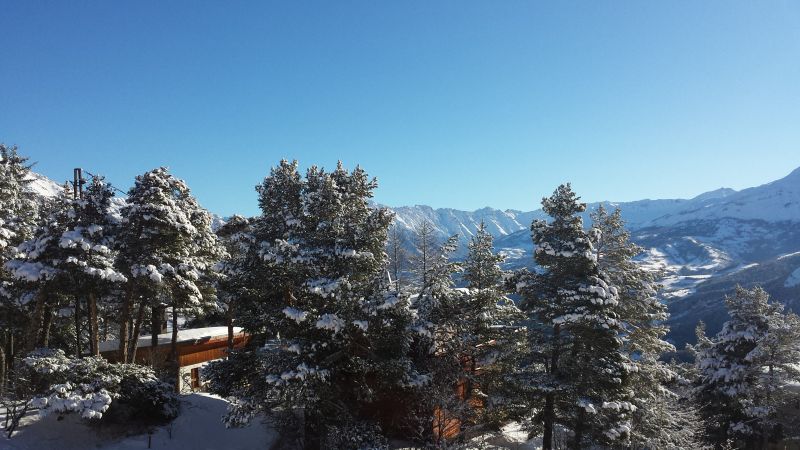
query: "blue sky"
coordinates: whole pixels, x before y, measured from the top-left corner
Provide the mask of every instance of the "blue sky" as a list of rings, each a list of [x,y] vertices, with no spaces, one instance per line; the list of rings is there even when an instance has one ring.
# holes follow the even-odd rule
[[[57,180],[67,179],[76,165],[107,176],[113,184],[127,190],[136,174],[163,164],[188,182],[203,205],[219,214],[258,212],[253,188],[282,157],[332,168],[339,158],[349,167],[360,164],[380,180],[376,200],[389,205],[423,204],[472,210],[484,206],[530,210],[559,183],[570,180],[586,201],[692,196],[722,186],[740,189],[782,177],[800,164],[800,4],[796,1],[548,2],[401,1],[169,2],[56,2],[4,0],[0,2],[0,141],[17,145],[38,164],[37,170]]]

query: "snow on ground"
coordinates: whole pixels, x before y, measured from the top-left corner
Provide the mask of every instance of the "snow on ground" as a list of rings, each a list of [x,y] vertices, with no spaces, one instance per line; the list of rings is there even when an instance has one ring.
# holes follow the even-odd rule
[[[731,271],[731,273],[737,273],[742,271],[748,269],[758,266],[759,266],[759,263],[751,263],[749,264],[741,265]]]
[[[507,425],[502,428],[500,433],[492,433],[476,437],[469,441],[469,448],[492,450],[495,449],[526,450],[540,450],[542,447],[542,441],[541,437],[536,437],[532,439],[528,439],[528,433],[523,429],[519,423],[514,422]]]
[[[195,393],[181,398],[181,414],[170,424],[155,429],[151,439],[152,449],[186,450],[245,450],[270,448],[276,437],[275,432],[267,426],[256,420],[249,426],[244,428],[226,429],[221,420],[227,409],[228,402],[221,398],[208,394]],[[101,450],[128,450],[148,448],[148,434],[144,432],[137,435],[127,436],[123,434],[88,426],[74,414],[67,415],[60,422],[55,413],[42,418],[34,414],[25,419],[25,423],[10,440],[0,435],[0,449],[17,450],[43,450],[47,449],[70,450],[96,449]]]
[[[697,285],[710,278],[712,274],[703,272],[712,272],[723,267],[725,260],[715,255],[716,260],[709,262],[695,257],[694,264],[681,260],[676,262],[674,257],[656,248],[650,248],[645,251],[644,258],[640,261],[642,268],[662,274],[659,283],[663,288],[661,295],[668,300],[685,297],[695,292]]]
[[[256,419],[248,427],[227,429],[221,421],[221,417],[225,414],[228,404],[226,400],[210,394],[195,393],[181,397],[181,414],[170,424],[154,428],[150,439],[151,449],[188,450],[238,450],[267,449],[276,443],[277,435],[273,429]],[[68,414],[60,421],[55,413],[41,418],[35,413],[25,418],[22,425],[10,440],[0,433],[0,450],[45,450],[49,449],[68,450],[135,450],[148,448],[148,432],[143,429],[136,433],[124,424],[99,428],[88,425],[75,414]],[[517,423],[511,423],[502,428],[500,433],[490,433],[470,439],[468,448],[487,450],[496,449],[525,450],[541,450],[541,438],[528,439],[527,432]],[[392,448],[409,448],[398,442],[394,442]]]
[[[666,292],[662,295],[667,299],[682,298],[688,296],[696,291],[693,289],[683,288],[685,289],[680,289],[672,291]]]
[[[788,253],[777,257],[777,260],[781,260],[787,258],[795,256],[800,255],[800,251],[796,252]]]

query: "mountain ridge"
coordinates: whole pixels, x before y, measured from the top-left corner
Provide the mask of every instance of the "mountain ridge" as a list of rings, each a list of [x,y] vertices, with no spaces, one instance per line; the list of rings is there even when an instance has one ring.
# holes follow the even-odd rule
[[[720,188],[700,194],[690,199],[649,199],[626,202],[590,202],[582,216],[586,225],[590,223],[589,214],[601,205],[610,209],[619,207],[633,241],[645,249],[638,259],[642,264],[661,273],[661,297],[668,305],[671,316],[669,323],[672,329],[668,337],[680,349],[685,343],[694,341],[694,326],[701,320],[707,323],[709,333],[715,333],[725,319],[724,296],[738,284],[746,286],[763,285],[778,300],[792,310],[800,311],[800,257],[791,256],[800,254],[800,167],[781,179],[738,191],[728,188]],[[466,252],[466,243],[482,219],[514,225],[515,230],[509,233],[510,225],[498,233],[491,224],[488,229],[495,237],[495,249],[506,256],[505,269],[516,269],[534,266],[533,249],[529,228],[532,219],[546,219],[542,210],[514,212],[483,208],[472,213],[447,209],[402,207],[393,209],[397,216],[397,221],[411,237],[414,225],[424,217],[433,222],[440,239],[459,232],[461,245],[455,257],[463,257]]]

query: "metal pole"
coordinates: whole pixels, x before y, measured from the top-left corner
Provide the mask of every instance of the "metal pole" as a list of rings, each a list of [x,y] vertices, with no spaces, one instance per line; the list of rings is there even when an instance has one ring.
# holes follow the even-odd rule
[[[75,168],[73,172],[73,199],[78,199],[80,194],[79,195],[80,187],[81,169],[79,168]]]

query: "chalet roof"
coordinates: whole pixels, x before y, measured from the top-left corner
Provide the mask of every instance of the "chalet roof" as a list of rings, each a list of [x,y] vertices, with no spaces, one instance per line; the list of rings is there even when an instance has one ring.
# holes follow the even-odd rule
[[[199,341],[207,339],[227,336],[228,330],[226,326],[183,329],[178,330],[178,336],[177,343]],[[100,352],[119,350],[119,340],[110,340],[99,343],[99,348]],[[158,334],[158,346],[171,344],[172,332]],[[151,335],[140,336],[137,342],[137,348],[147,347],[151,346]],[[242,332],[242,328],[238,327],[234,327],[234,333],[238,334]]]

